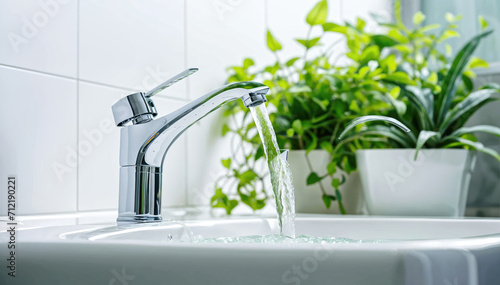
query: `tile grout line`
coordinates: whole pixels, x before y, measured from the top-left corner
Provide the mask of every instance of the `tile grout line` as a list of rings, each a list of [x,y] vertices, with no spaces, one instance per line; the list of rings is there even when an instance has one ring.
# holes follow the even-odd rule
[[[76,80],[76,78],[71,76],[62,75],[48,72],[42,71],[37,70],[23,67],[6,64],[0,63],[0,66],[19,70],[32,72],[50,76],[56,77],[73,80]]]
[[[129,88],[108,84],[79,78],[80,77],[74,77],[56,74],[27,68],[0,63],[0,67],[5,67],[34,73],[65,79],[73,80],[81,82],[115,89],[122,90],[126,92],[135,92],[136,90]],[[173,100],[185,102],[189,100],[185,98],[181,98],[165,95],[157,95],[157,98]]]
[[[77,156],[76,177],[76,212],[79,212],[79,197],[80,191],[79,187],[80,169],[79,162],[80,164],[79,151],[80,127],[80,114],[79,110],[80,102],[80,96],[79,89],[80,85],[79,76],[79,50],[80,44],[79,40],[80,30],[80,1],[78,0],[77,3],[76,27],[76,44],[77,42],[76,51],[76,120],[77,132],[76,139],[77,137],[76,144],[77,142],[76,149]]]
[[[269,4],[268,0],[264,0],[264,21],[266,31],[268,28],[269,30]]]
[[[340,19],[338,20],[343,21],[344,21],[343,10],[343,0],[339,0],[339,15]]]
[[[77,211],[72,211],[66,212],[68,211],[58,212],[47,212],[37,213],[19,214],[18,217],[22,217],[24,218],[28,217],[47,216],[69,215],[88,214],[98,214],[104,212],[116,212],[117,215],[118,213],[118,208],[102,208],[104,209],[92,210],[83,210],[76,212]],[[174,205],[176,206],[172,206],[162,207],[162,210],[181,209],[183,209],[187,207],[183,205]],[[4,215],[0,215],[0,221],[1,223],[3,218],[4,219],[8,217]],[[80,218],[78,217],[70,217],[73,218]]]
[[[189,205],[189,167],[188,163],[189,163],[188,157],[189,159],[188,151],[189,143],[188,145],[189,137],[188,132],[186,132],[184,143],[184,154],[185,164],[184,168],[185,174],[184,178],[185,182],[184,191],[184,202],[185,206]],[[188,19],[187,12],[188,0],[184,0],[184,63],[186,70],[188,67],[188,40],[187,25]],[[191,79],[187,78],[186,87],[186,97],[189,102],[190,94],[190,80]]]

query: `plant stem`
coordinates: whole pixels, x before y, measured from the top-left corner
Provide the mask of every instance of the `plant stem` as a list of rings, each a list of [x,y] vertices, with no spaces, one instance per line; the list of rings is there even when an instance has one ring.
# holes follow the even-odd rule
[[[300,149],[304,149],[304,145],[303,143],[302,136],[300,135],[298,135],[298,140]]]
[[[339,209],[342,215],[345,215],[346,213],[346,211],[341,200],[337,198],[337,202],[338,202]]]
[[[307,47],[306,49],[303,57],[304,61],[304,68],[305,66],[305,65],[307,61],[307,54],[309,49]],[[306,40],[307,41],[309,40],[311,31],[312,30],[312,26],[310,26],[307,33]]]
[[[327,58],[331,56],[330,53],[331,52],[333,52],[333,47],[335,47],[335,46],[343,41],[343,38],[340,38],[335,41],[327,48],[323,54],[323,56],[327,57]]]
[[[341,122],[337,122],[335,126],[334,130],[331,137],[330,138],[329,143],[330,141],[330,145],[331,144],[335,141],[337,134],[340,123]]]
[[[312,165],[310,161],[307,153],[306,152],[305,157],[309,170],[310,173],[313,172]],[[318,183],[321,191],[323,193],[321,194],[326,194],[326,193],[322,184],[320,180]]]

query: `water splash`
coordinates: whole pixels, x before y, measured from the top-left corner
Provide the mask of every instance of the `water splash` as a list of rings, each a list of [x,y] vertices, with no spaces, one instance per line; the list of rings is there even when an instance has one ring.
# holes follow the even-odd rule
[[[302,235],[295,238],[288,237],[283,235],[254,235],[252,236],[230,237],[208,238],[204,238],[200,236],[195,237],[191,242],[196,243],[261,243],[272,244],[279,243],[308,244],[342,244],[365,243],[381,243],[385,240],[358,240],[346,238],[336,237],[317,237],[306,235]]]
[[[287,161],[280,156],[280,150],[276,140],[276,136],[265,105],[263,104],[250,108],[264,147],[271,178],[271,182],[276,202],[276,207],[278,215],[278,219],[282,235],[293,238],[295,237],[295,212],[294,191],[292,181],[292,175]]]

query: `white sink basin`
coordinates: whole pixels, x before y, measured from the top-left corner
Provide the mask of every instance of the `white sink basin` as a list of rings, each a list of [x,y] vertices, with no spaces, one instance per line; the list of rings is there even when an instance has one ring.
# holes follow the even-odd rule
[[[63,226],[17,231],[17,278],[7,277],[5,270],[0,276],[0,284],[372,284],[438,284],[442,285],[469,284],[500,284],[500,220],[488,219],[434,219],[312,216],[297,218],[297,234],[320,237],[340,237],[355,240],[351,242],[329,243],[311,243],[284,241],[277,243],[240,242],[230,243],[203,240],[199,238],[214,238],[277,234],[276,219],[241,218],[237,219],[173,222],[118,227],[114,224]],[[2,257],[7,256],[8,233],[2,232],[0,236],[0,253]]]

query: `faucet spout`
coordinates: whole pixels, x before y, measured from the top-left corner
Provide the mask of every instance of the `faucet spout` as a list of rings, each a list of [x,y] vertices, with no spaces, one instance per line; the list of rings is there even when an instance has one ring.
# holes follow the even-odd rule
[[[118,125],[123,126],[123,121],[136,123],[121,128],[120,165],[120,181],[119,222],[144,222],[161,221],[161,193],[163,162],[170,147],[182,133],[195,123],[216,109],[231,101],[241,99],[246,107],[254,107],[267,101],[265,95],[269,89],[266,85],[256,82],[238,82],[223,86],[204,95],[169,114],[154,120],[150,116],[146,116],[147,120],[130,119],[117,121]],[[144,100],[152,110],[156,111],[150,98],[142,96]],[[134,105],[143,100],[134,97]],[[148,110],[148,106],[135,109]],[[113,110],[121,108],[113,106]],[[128,96],[137,96],[137,93]]]
[[[228,102],[241,99],[246,107],[254,107],[267,101],[265,95],[270,88],[260,83],[254,82],[237,82],[225,86],[208,93],[189,103],[177,110],[157,120],[158,130],[152,134],[150,138],[141,146],[137,156],[136,164],[141,165],[147,165],[161,167],[166,153],[174,141],[186,130],[192,125],[210,113],[219,108]]]

